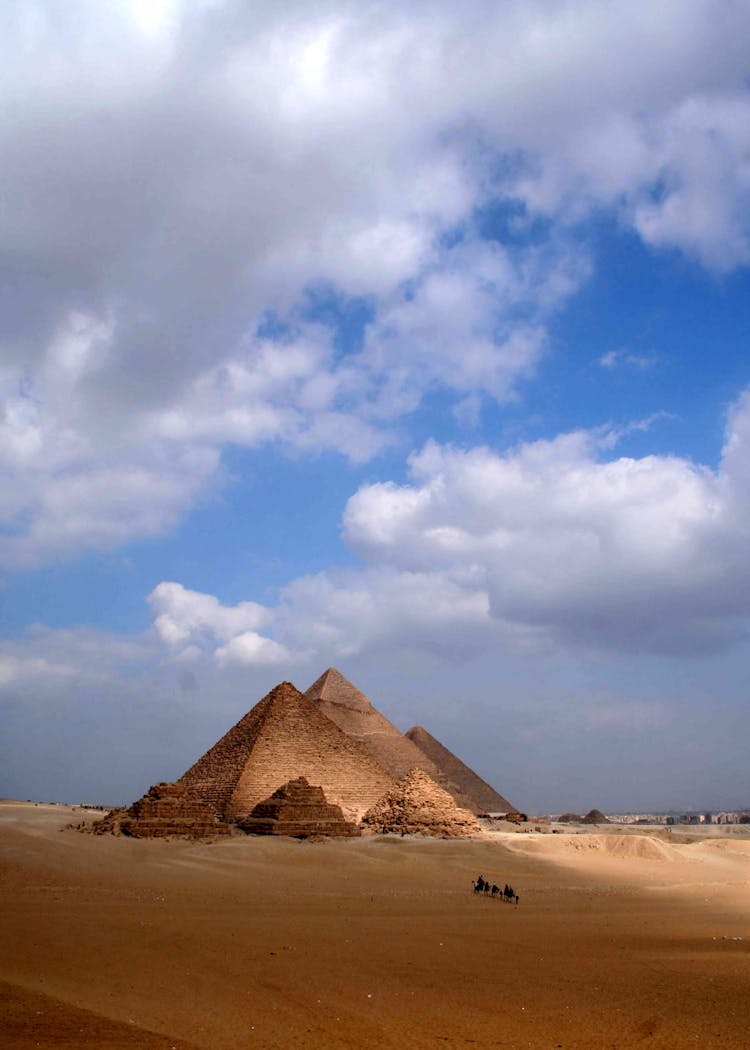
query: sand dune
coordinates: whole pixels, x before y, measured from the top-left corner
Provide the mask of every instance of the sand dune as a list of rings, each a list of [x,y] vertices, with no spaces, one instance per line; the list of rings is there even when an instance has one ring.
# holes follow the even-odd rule
[[[5,1047],[56,1046],[223,1048],[352,1047],[747,1047],[750,1021],[747,990],[750,973],[750,841],[739,838],[672,844],[657,836],[602,833],[559,835],[489,834],[480,840],[439,841],[382,837],[319,843],[237,837],[219,842],[145,841],[89,836],[60,828],[79,815],[65,808],[0,803],[0,872],[4,922],[0,950],[0,1014]],[[513,885],[522,898],[518,908],[475,896],[469,882],[479,873]]]

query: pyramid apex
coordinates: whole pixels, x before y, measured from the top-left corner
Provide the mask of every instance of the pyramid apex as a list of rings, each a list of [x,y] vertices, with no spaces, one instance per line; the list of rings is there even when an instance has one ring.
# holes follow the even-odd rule
[[[265,699],[272,700],[278,700],[295,698],[299,698],[303,695],[294,684],[288,681],[283,681],[272,688]]]
[[[305,692],[305,697],[316,702],[332,704],[361,712],[368,712],[372,710],[370,699],[352,683],[337,669],[330,666]]]

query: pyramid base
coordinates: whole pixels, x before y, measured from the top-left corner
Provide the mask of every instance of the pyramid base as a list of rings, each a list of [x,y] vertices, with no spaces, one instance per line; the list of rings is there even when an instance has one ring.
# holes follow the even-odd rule
[[[265,820],[261,818],[248,817],[238,822],[238,826],[248,834],[285,836],[297,838],[306,838],[315,836],[332,837],[356,837],[361,835],[361,829],[356,825],[350,823],[334,821],[321,821]]]

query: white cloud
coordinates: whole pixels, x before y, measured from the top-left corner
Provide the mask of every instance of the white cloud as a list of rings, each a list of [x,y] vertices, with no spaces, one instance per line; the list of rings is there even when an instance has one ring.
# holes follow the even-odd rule
[[[635,353],[625,349],[609,350],[600,356],[599,363],[601,367],[611,370],[623,367],[638,370],[646,370],[653,367],[656,361],[655,357],[650,354]]]
[[[350,499],[344,519],[344,537],[368,562],[406,573],[431,572],[488,591],[492,615],[498,620],[540,629],[553,636],[607,647],[674,648],[707,647],[737,638],[743,631],[742,618],[750,614],[746,587],[750,573],[747,539],[748,478],[745,463],[750,400],[746,394],[731,413],[723,460],[717,472],[677,457],[602,458],[609,441],[596,434],[578,433],[521,446],[503,455],[486,448],[460,450],[431,443],[411,459],[412,484],[383,483],[365,486]]]
[[[289,651],[283,646],[252,631],[246,631],[234,637],[224,646],[217,648],[214,655],[220,667],[225,667],[231,664],[259,666],[280,664],[289,661],[290,657]]]
[[[32,681],[39,678],[54,678],[66,677],[74,673],[73,668],[64,664],[52,662],[43,657],[19,657],[8,654],[0,654],[0,687],[20,681]]]
[[[154,616],[154,626],[161,640],[178,653],[192,646],[199,646],[203,643],[217,641],[226,643],[239,638],[249,639],[244,646],[249,653],[252,639],[263,641],[253,630],[267,623],[270,617],[266,608],[254,602],[245,601],[233,606],[222,605],[215,596],[187,589],[179,583],[166,581],[159,584],[147,597]]]
[[[365,484],[349,499],[343,519],[343,536],[364,566],[301,577],[285,586],[275,607],[244,603],[230,608],[174,584],[161,584],[150,597],[162,639],[179,647],[198,642],[224,666],[234,660],[281,661],[283,653],[254,632],[261,625],[290,661],[314,659],[325,661],[383,648],[416,650],[457,659],[500,646],[529,652],[571,642],[596,649],[690,653],[713,651],[744,638],[750,610],[750,546],[748,542],[750,391],[730,411],[722,460],[716,471],[676,456],[615,457],[616,432],[577,432],[522,445],[503,454],[483,446],[464,450],[431,442],[410,459],[411,482]]]
[[[481,395],[501,402],[515,396],[546,348],[549,317],[587,277],[586,252],[571,247],[575,224],[604,208],[656,248],[676,248],[721,272],[750,259],[747,54],[750,13],[744,4],[699,3],[633,3],[618,8],[592,3],[443,4],[397,9],[311,5],[81,5],[54,12],[44,2],[5,6],[0,48],[4,71],[0,147],[5,203],[0,220],[0,332],[3,366],[0,376],[0,561],[23,565],[164,532],[221,478],[221,449],[231,442],[250,449],[269,442],[304,453],[335,449],[359,462],[376,454],[393,438],[392,421],[412,412],[434,388],[450,391],[469,419]],[[374,314],[361,353],[341,357],[332,334],[302,320],[310,288],[366,298]],[[522,221],[548,215],[554,228],[545,241],[512,250],[480,239],[475,216],[497,200],[525,206]],[[259,323],[270,311],[290,324],[283,340],[259,336]]]

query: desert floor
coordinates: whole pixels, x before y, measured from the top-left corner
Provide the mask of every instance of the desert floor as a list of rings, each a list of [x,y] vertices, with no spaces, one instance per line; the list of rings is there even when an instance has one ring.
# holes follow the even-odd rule
[[[84,814],[68,807],[2,802],[0,806],[0,1042],[3,1047],[209,1048],[302,1047],[738,1047],[750,1047],[750,838],[737,835],[628,834],[599,828],[582,834],[488,833],[482,841],[444,841],[383,837],[321,842],[242,837],[211,843],[141,841],[81,834],[64,826]],[[479,874],[512,884],[522,899],[517,907],[473,895],[470,881]]]

